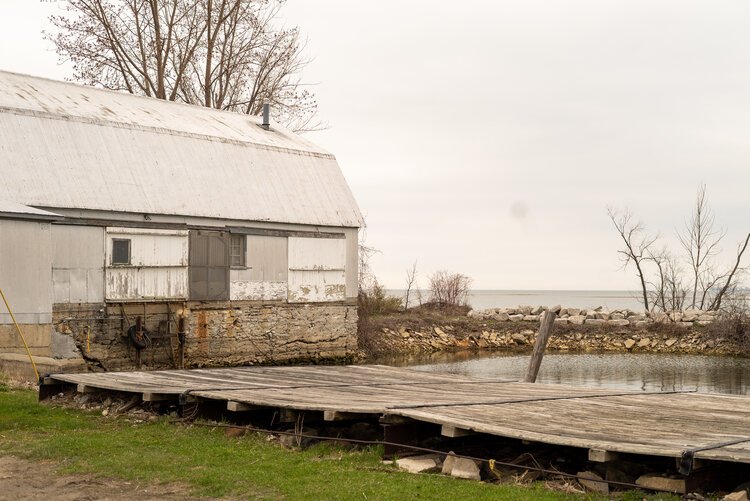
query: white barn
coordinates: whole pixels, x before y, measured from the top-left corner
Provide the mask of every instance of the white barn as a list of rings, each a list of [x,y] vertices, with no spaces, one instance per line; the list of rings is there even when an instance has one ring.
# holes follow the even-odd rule
[[[363,219],[334,156],[275,123],[266,128],[254,117],[0,71],[0,283],[40,365],[57,370],[64,368],[122,369],[131,367],[198,366],[348,356],[356,350],[356,316],[358,231]],[[0,306],[0,364],[10,372],[23,364],[23,349],[4,306]]]

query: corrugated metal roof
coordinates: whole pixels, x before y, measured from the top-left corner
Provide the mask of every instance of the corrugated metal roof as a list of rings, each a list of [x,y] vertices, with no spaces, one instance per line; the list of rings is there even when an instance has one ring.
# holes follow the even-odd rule
[[[0,199],[0,215],[6,215],[15,216],[32,219],[56,219],[63,217],[59,215],[51,212],[20,204],[6,200]]]
[[[0,184],[0,197],[21,204],[57,208],[73,208],[321,225],[355,227],[362,226],[362,217],[334,156],[299,136],[275,124],[269,132],[258,126],[260,120],[254,117],[0,71],[0,172],[4,181]]]

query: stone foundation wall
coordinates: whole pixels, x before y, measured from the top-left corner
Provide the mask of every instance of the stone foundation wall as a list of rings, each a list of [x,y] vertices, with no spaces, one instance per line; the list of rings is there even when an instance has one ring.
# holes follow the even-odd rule
[[[171,333],[177,333],[176,319],[182,314],[185,319],[185,368],[297,361],[319,361],[327,359],[339,359],[353,356],[357,349],[357,319],[356,306],[341,304],[320,304],[290,305],[282,303],[262,304],[251,302],[170,304],[171,315],[167,315],[167,304],[132,305],[125,305],[126,322],[120,306],[99,304],[55,305],[53,316],[54,332],[69,339],[91,370],[136,370],[136,350],[127,336],[127,325],[135,323],[136,316],[141,317],[147,330],[153,334],[164,330],[165,323],[169,317]],[[146,369],[175,368],[178,357],[178,342],[176,338],[160,338],[154,335],[151,346],[141,351],[141,368]]]
[[[186,362],[191,366],[241,365],[252,363],[271,363],[295,360],[304,361],[319,361],[353,356],[357,350],[357,306],[349,305],[309,304],[303,305],[270,305],[253,306],[249,304],[229,309],[216,309],[208,307],[192,308],[187,316]]]

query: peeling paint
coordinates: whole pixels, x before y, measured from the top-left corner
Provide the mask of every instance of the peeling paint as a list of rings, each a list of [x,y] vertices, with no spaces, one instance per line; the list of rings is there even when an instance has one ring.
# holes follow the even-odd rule
[[[230,285],[231,290],[230,294],[231,300],[263,300],[267,301],[282,300],[286,299],[287,291],[287,282],[251,281],[232,281]]]

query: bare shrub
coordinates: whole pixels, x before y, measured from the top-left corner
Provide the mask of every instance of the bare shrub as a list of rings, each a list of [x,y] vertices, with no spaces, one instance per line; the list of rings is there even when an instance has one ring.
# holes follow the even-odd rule
[[[458,306],[466,305],[469,291],[472,283],[472,279],[460,273],[452,273],[443,270],[433,273],[429,278],[429,285],[431,297],[431,302],[438,304],[436,305]]]
[[[381,284],[377,283],[369,290],[360,292],[358,301],[359,309],[359,315],[366,317],[376,315],[382,315],[400,312],[403,310],[403,303],[401,298],[387,295],[384,288]]]
[[[707,330],[712,337],[726,339],[739,348],[745,351],[750,350],[750,305],[746,296],[739,294],[731,296],[719,313],[717,318],[712,323],[708,325]]]

